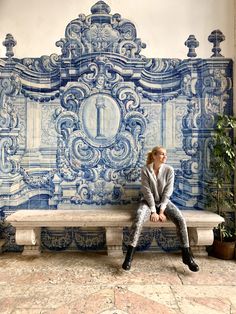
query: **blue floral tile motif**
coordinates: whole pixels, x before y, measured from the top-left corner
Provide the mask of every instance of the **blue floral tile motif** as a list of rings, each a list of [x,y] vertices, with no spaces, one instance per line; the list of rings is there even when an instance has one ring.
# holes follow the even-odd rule
[[[176,230],[174,229],[161,228],[157,228],[155,231],[155,239],[158,246],[164,251],[170,252],[173,251],[177,251],[180,247],[180,243],[178,239],[176,234]]]
[[[144,251],[149,249],[151,245],[154,238],[155,233],[155,229],[149,228],[143,228],[142,232],[139,239],[136,250],[139,251]],[[129,228],[124,228],[123,233],[123,250],[125,251],[127,248],[129,244],[129,238],[130,232]]]
[[[142,54],[145,45],[138,36],[136,28],[132,22],[118,14],[111,14],[111,8],[103,1],[98,1],[92,6],[90,15],[81,14],[66,26],[64,37],[57,41],[56,45],[61,48],[61,53],[33,58],[27,56],[21,60],[14,57],[14,48],[17,43],[12,34],[7,34],[3,44],[6,49],[6,57],[0,60],[0,207],[6,216],[21,208],[35,209],[44,208],[49,210],[71,206],[75,208],[87,206],[120,205],[138,202],[140,195],[140,170],[145,163],[145,155],[153,146],[162,145],[168,149],[168,161],[176,170],[175,188],[172,199],[181,209],[192,208],[198,210],[204,209],[206,205],[205,196],[206,182],[211,174],[209,167],[211,140],[214,131],[216,114],[233,112],[232,87],[232,60],[222,57],[220,44],[225,38],[220,30],[213,30],[208,39],[213,45],[213,56],[206,59],[197,58],[196,48],[200,44],[192,33],[185,43],[189,50],[186,59],[166,58],[147,58]],[[71,245],[67,230],[57,242],[52,233],[46,232],[44,240],[45,246],[52,249],[65,249]],[[158,243],[163,249],[178,245],[164,240],[165,236],[162,230]],[[152,236],[148,234],[139,248],[148,248]],[[100,238],[97,248],[105,244]]]
[[[42,228],[41,235],[42,247],[44,247],[50,250],[55,251],[62,251],[68,249],[70,245],[72,243],[73,237],[72,239],[73,233],[72,228],[66,228],[62,231],[48,230],[48,228]]]
[[[79,250],[86,251],[100,250],[105,249],[106,241],[105,231],[103,228],[99,228],[103,230],[93,230],[87,231],[89,230],[83,230],[83,228],[74,228],[74,238],[76,245]]]
[[[6,241],[4,246],[3,250],[7,252],[22,252],[23,250],[23,246],[17,245],[15,241],[15,228],[11,226],[6,226],[3,231],[3,237],[5,240]]]

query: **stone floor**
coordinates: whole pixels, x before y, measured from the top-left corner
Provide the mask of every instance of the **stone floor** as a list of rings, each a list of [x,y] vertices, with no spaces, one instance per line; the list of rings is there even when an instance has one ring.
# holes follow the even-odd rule
[[[120,267],[122,259],[108,257],[102,254],[88,253],[48,253],[44,252],[40,257],[36,258],[22,256],[17,253],[4,253],[0,255],[0,313],[26,313],[32,314],[45,313],[62,314],[67,313],[78,314],[94,314],[98,313],[109,314],[147,314],[165,314],[169,313],[198,314],[204,313],[211,314],[221,313],[236,314],[236,260],[230,261],[219,260],[211,257],[201,257],[197,259],[201,270],[197,273],[190,272],[186,266],[182,264],[178,254],[136,253],[132,269],[128,272],[123,271]]]

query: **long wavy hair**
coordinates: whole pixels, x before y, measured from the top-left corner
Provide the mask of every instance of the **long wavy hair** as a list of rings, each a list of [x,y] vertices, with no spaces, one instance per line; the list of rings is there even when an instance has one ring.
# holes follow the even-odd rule
[[[146,161],[146,165],[148,165],[152,163],[154,161],[153,156],[154,154],[155,156],[160,149],[165,149],[165,148],[161,146],[157,146],[152,149],[152,150],[148,152]]]

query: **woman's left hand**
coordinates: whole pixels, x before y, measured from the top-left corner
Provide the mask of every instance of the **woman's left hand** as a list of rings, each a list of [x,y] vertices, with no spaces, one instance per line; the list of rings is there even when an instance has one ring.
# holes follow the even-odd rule
[[[166,217],[164,213],[160,213],[159,216],[159,220],[162,222],[166,221],[167,218]]]

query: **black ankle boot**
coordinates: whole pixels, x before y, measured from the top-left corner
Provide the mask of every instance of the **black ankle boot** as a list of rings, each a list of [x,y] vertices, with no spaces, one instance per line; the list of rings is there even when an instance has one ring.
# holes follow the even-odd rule
[[[182,260],[184,264],[188,265],[189,269],[194,272],[200,271],[199,270],[199,266],[194,262],[193,257],[191,251],[189,247],[185,248],[182,248]]]
[[[131,264],[133,257],[136,248],[130,245],[129,244],[126,255],[125,260],[122,265],[122,268],[125,270],[130,270],[131,266]]]

